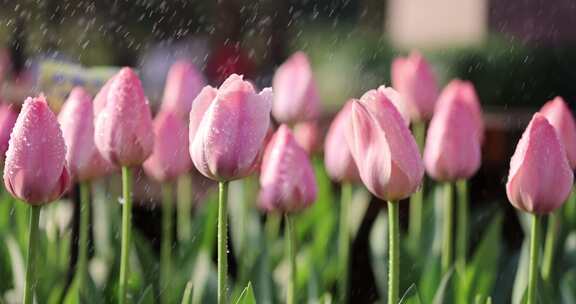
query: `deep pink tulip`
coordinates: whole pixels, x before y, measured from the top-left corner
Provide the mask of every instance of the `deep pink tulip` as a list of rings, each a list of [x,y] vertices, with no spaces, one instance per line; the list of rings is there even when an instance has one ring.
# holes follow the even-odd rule
[[[310,155],[312,155],[322,150],[321,141],[321,131],[316,121],[308,121],[295,124],[293,133],[298,144]]]
[[[205,81],[202,75],[193,64],[186,60],[179,60],[172,65],[167,76],[163,99],[161,109],[164,111],[171,111],[188,119],[189,114],[192,106],[193,101],[205,85]]]
[[[151,112],[139,78],[131,68],[122,68],[113,78],[109,86],[104,108],[97,114],[95,128],[95,140],[97,148],[104,157],[113,164],[119,166],[133,166],[142,164],[151,153],[153,148],[154,139]]]
[[[416,191],[420,185],[424,172],[424,167],[414,138],[397,109],[382,90],[371,90],[364,94],[360,100],[353,102],[351,116],[351,124],[346,135],[348,144],[359,171],[361,179],[367,188],[375,195],[384,200],[394,201],[406,198]]]
[[[261,171],[260,180],[261,189],[259,196],[259,204],[261,208],[268,211],[289,212],[293,212],[301,210],[309,206],[316,200],[317,194],[317,187],[314,172],[310,161],[306,153],[303,149],[296,141],[290,130],[286,125],[282,125],[274,135],[265,150]]]
[[[576,123],[571,112],[563,98],[558,96],[544,105],[540,111],[548,120],[550,124],[554,127],[563,145],[570,164],[572,169],[576,169]]]
[[[255,92],[253,86],[239,75],[233,74],[219,87],[215,97],[211,101],[209,97],[215,92],[209,88],[202,91],[193,104],[190,116],[190,154],[195,167],[206,177],[219,181],[228,181],[242,178],[251,174],[255,169],[260,157],[263,142],[270,123],[271,99],[271,89],[265,89],[259,94]]]
[[[114,169],[112,165],[103,158],[98,151],[94,142],[94,119],[92,98],[84,88],[80,87],[76,87],[70,93],[58,116],[59,123],[61,124],[63,137],[67,146],[67,151],[66,158],[72,177],[78,181],[84,181],[93,179],[108,174]]]
[[[312,120],[318,117],[320,110],[320,102],[315,81],[313,77],[312,70],[307,55],[302,52],[296,52],[279,67],[274,75],[273,82],[274,97],[272,113],[275,119],[279,122],[293,124],[297,122]]]
[[[0,107],[0,152],[1,156],[0,159],[4,159],[7,150],[11,132],[17,120],[18,114],[12,105],[1,104]]]
[[[336,116],[329,128],[326,137],[324,151],[324,160],[327,173],[333,180],[345,182],[353,182],[359,180],[359,174],[354,160],[352,156],[346,140],[346,133],[350,126],[350,117],[353,100],[349,100]]]
[[[192,165],[188,148],[189,147],[188,130],[186,123],[179,115],[171,111],[160,111],[154,119],[154,127],[155,143],[152,155],[145,161],[143,166],[146,173],[150,176],[161,182],[170,181],[187,172],[191,169]]]
[[[56,117],[49,107],[43,95],[39,97],[26,99],[11,134],[4,170],[4,182],[7,190],[15,197],[32,205],[40,205],[48,203],[57,199],[67,190],[70,184],[70,177],[66,163],[66,146]]]
[[[506,187],[508,199],[516,208],[530,213],[543,214],[549,213],[560,207],[569,196],[573,183],[573,173],[570,167],[561,143],[553,127],[542,114],[536,112],[521,138],[511,159],[508,180]]]
[[[474,175],[480,167],[481,161],[481,136],[477,136],[482,133],[481,126],[477,122],[477,109],[474,104],[457,94],[451,94],[451,98],[447,98],[440,102],[432,119],[428,130],[424,152],[424,163],[428,174],[437,181],[455,181],[459,179],[467,179]]]
[[[484,136],[484,123],[481,105],[474,86],[470,81],[465,81],[458,79],[454,79],[443,89],[438,99],[436,107],[436,111],[438,111],[450,104],[455,99],[460,100],[467,105],[472,114],[471,121],[474,125],[472,127],[477,131],[480,142],[483,142]]]
[[[436,77],[431,67],[424,57],[418,51],[414,51],[407,57],[401,57],[397,58],[393,61],[391,71],[392,85],[400,94],[412,121],[418,121],[427,120],[432,117],[439,90]]]

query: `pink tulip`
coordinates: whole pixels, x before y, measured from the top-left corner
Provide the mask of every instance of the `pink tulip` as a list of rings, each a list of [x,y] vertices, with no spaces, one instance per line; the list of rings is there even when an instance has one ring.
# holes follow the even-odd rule
[[[484,136],[484,123],[482,111],[479,99],[473,84],[469,81],[465,81],[458,79],[454,79],[444,88],[439,97],[436,107],[436,111],[438,111],[452,103],[454,99],[458,99],[467,105],[472,114],[471,119],[471,123],[473,123],[473,128],[477,131],[477,135],[481,142],[483,142]]]
[[[297,123],[294,127],[294,135],[297,142],[309,155],[315,154],[321,150],[321,142],[320,138],[322,137],[320,129],[316,121],[307,121],[305,122]]]
[[[571,112],[563,98],[558,96],[544,105],[540,111],[548,120],[550,124],[554,127],[564,147],[568,159],[572,169],[576,169],[576,123]]]
[[[78,181],[84,181],[93,179],[108,174],[114,169],[112,165],[103,158],[98,151],[94,142],[94,119],[92,99],[88,92],[83,87],[76,87],[71,92],[67,100],[63,106],[59,114],[58,119],[62,127],[62,133],[66,144],[68,148],[66,158],[72,177]]]
[[[251,84],[238,75],[233,74],[221,85],[212,101],[208,98],[215,92],[209,88],[202,91],[193,104],[190,116],[190,154],[195,167],[206,177],[219,181],[228,181],[242,178],[251,174],[255,169],[260,157],[263,142],[270,123],[271,99],[271,89],[265,89],[258,95]]]
[[[70,178],[66,163],[66,146],[56,117],[49,107],[44,96],[26,99],[11,134],[4,170],[4,182],[7,190],[15,197],[32,205],[39,205],[48,203],[57,199],[67,190],[70,184]]]
[[[393,61],[391,71],[392,85],[400,94],[406,106],[406,110],[413,121],[429,120],[432,117],[438,93],[438,86],[436,76],[431,67],[424,57],[415,50],[406,58],[401,57],[397,58]]]
[[[184,120],[177,114],[171,111],[162,111],[155,117],[154,124],[155,146],[152,154],[144,163],[144,170],[150,176],[161,182],[172,180],[185,173],[191,169],[192,164],[188,150],[189,143],[188,134],[188,129]]]
[[[317,91],[316,84],[313,77],[312,70],[307,55],[302,52],[296,52],[279,67],[274,75],[273,82],[274,97],[272,113],[276,120],[283,123],[288,123],[292,124],[298,122],[316,119],[320,111],[320,102]]]
[[[201,73],[196,69],[194,65],[186,60],[181,60],[174,63],[171,67],[167,76],[161,110],[166,111],[171,111],[188,118],[192,105],[194,99],[205,85],[205,81]]]
[[[304,209],[312,204],[316,200],[317,194],[317,187],[313,169],[310,161],[305,151],[297,143],[289,128],[283,124],[274,135],[265,150],[260,177],[261,190],[259,196],[259,203],[260,207],[267,211],[292,212],[298,211]]]
[[[359,173],[347,143],[346,138],[346,133],[350,126],[350,117],[353,100],[349,100],[336,116],[331,124],[327,134],[325,142],[324,155],[325,166],[328,174],[331,178],[337,181],[351,182],[359,180]]]
[[[508,199],[516,208],[530,213],[543,214],[549,213],[560,207],[569,196],[573,183],[573,173],[570,167],[561,143],[553,127],[542,114],[536,112],[521,138],[511,159],[508,180],[506,187]]]
[[[429,175],[436,180],[441,181],[455,181],[459,179],[467,179],[474,175],[480,167],[481,161],[481,136],[482,132],[481,127],[477,122],[477,103],[472,103],[458,94],[450,94],[450,99],[448,96],[439,103],[436,112],[431,121],[426,139],[426,143],[424,151],[424,164]]]
[[[15,108],[11,105],[0,104],[0,150],[1,158],[3,159],[8,148],[8,143],[10,138],[10,134],[16,122],[18,116],[18,112],[14,109]]]
[[[420,185],[424,173],[424,169],[416,143],[405,122],[396,108],[382,90],[371,90],[364,94],[360,100],[353,102],[351,116],[351,124],[346,135],[347,141],[354,159],[358,168],[361,179],[367,188],[375,195],[384,200],[394,201],[406,198],[416,191]]]
[[[152,152],[154,142],[152,120],[149,106],[139,79],[131,68],[122,68],[113,78],[110,84],[103,109],[97,115],[95,127],[95,140],[97,148],[104,157],[114,165],[127,167],[142,164]]]

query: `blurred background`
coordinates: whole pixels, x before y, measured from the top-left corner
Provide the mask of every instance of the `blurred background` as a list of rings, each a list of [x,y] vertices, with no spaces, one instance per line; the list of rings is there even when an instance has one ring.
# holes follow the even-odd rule
[[[470,80],[475,84],[485,111],[487,131],[481,172],[471,182],[473,209],[491,204],[507,210],[505,237],[512,248],[521,246],[522,232],[512,209],[506,202],[504,186],[509,160],[520,134],[534,111],[556,95],[563,96],[573,108],[576,94],[576,0],[301,0],[197,0],[193,1],[171,0],[93,0],[0,0],[0,100],[19,104],[26,96],[44,91],[52,98],[55,107],[63,101],[71,85],[91,83],[93,93],[118,66],[135,66],[139,71],[152,106],[160,103],[166,74],[171,64],[178,59],[187,58],[203,71],[209,83],[217,85],[232,72],[241,73],[261,87],[269,86],[276,67],[297,49],[309,54],[324,106],[326,121],[349,97],[357,97],[367,90],[390,82],[390,63],[394,57],[418,48],[433,63],[443,85],[455,77]],[[376,293],[367,254],[368,233],[379,208],[379,204],[371,204],[353,248],[352,295],[360,301],[374,299]],[[153,211],[145,210],[136,214],[136,221],[145,229],[147,220],[155,216]],[[147,227],[153,239],[155,227]]]

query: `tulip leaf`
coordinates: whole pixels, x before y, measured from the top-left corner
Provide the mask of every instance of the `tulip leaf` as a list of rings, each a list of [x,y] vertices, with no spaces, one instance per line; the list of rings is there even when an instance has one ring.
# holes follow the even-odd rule
[[[529,239],[525,239],[523,242],[518,263],[513,290],[512,297],[512,304],[519,304],[523,303],[523,299],[525,291],[527,286],[528,276],[529,248]]]
[[[409,287],[406,291],[402,297],[399,302],[399,304],[421,304],[423,303],[419,293],[418,290],[417,285],[413,284],[409,286]]]
[[[560,282],[560,289],[561,303],[570,304],[576,304],[576,269],[572,269],[567,272]]]
[[[181,304],[190,304],[192,303],[193,291],[193,286],[192,281],[188,281],[188,282],[183,293]]]
[[[386,215],[384,212],[380,212],[373,225],[370,235],[370,243],[371,263],[378,289],[381,297],[385,297],[387,294],[388,286],[388,266],[387,262],[388,252],[387,231],[388,231],[387,223],[388,223]]]
[[[139,296],[138,304],[153,304],[155,303],[154,296],[153,287],[152,285],[148,285]]]
[[[235,302],[235,304],[255,304],[256,302],[251,282],[248,283],[248,284],[242,292]]]
[[[489,225],[472,259],[463,272],[458,274],[457,295],[460,303],[471,303],[473,299],[476,295],[480,295],[484,297],[490,295],[492,288],[497,277],[500,253],[502,216],[498,214]]]
[[[454,276],[454,269],[452,268],[443,276],[439,286],[437,290],[432,303],[435,304],[441,304],[449,302],[447,299],[449,298],[450,294],[450,288],[452,279]]]

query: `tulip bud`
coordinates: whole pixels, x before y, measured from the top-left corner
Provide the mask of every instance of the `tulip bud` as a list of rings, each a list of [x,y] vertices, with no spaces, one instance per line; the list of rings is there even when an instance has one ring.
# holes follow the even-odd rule
[[[416,191],[420,185],[424,173],[424,169],[416,143],[405,122],[396,108],[382,90],[371,90],[364,94],[360,100],[352,102],[351,125],[346,135],[347,141],[354,159],[358,168],[361,179],[367,188],[375,195],[384,200],[394,201],[406,198]]]
[[[353,100],[349,100],[336,116],[331,124],[326,137],[324,152],[324,160],[327,173],[333,179],[338,181],[351,182],[359,180],[359,173],[347,143],[346,138],[346,133],[350,125],[350,117]]]
[[[6,105],[2,104],[0,107],[0,150],[1,158],[3,159],[8,148],[8,144],[10,137],[10,133],[11,133],[18,116],[18,114],[12,105]]]
[[[282,123],[288,123],[292,124],[298,122],[316,119],[320,111],[320,101],[318,95],[316,86],[308,58],[304,52],[297,52],[288,59],[277,70],[274,76],[273,81],[274,99],[272,113],[275,119]]]
[[[414,51],[407,57],[396,58],[393,62],[391,71],[392,85],[400,94],[410,116],[413,121],[429,120],[432,117],[438,93],[438,86],[436,76],[431,67],[424,57],[419,53]]]
[[[153,130],[150,109],[139,78],[131,68],[122,68],[113,78],[110,84],[103,109],[97,114],[95,128],[95,141],[98,149],[105,159],[118,166],[133,166],[142,164],[151,153],[153,148]]]
[[[57,199],[67,190],[70,184],[70,178],[66,163],[66,146],[56,117],[49,107],[44,96],[26,99],[11,134],[4,170],[4,182],[7,190],[15,197],[32,205],[40,205],[48,203]]]
[[[191,169],[192,164],[188,150],[188,130],[185,121],[175,113],[170,111],[162,111],[156,115],[154,122],[154,129],[155,143],[152,155],[145,161],[143,166],[146,173],[157,180],[161,182],[172,180],[185,173]]]
[[[191,109],[193,101],[198,94],[205,85],[205,81],[200,72],[196,69],[194,65],[186,60],[181,60],[174,63],[171,67],[167,76],[163,99],[161,109],[164,111],[171,111],[187,119]]]
[[[108,174],[113,170],[113,166],[102,157],[96,147],[94,140],[94,120],[92,99],[88,92],[82,87],[76,87],[71,92],[61,111],[57,117],[62,127],[62,132],[67,148],[66,158],[72,177],[79,181],[84,181],[93,179]]]
[[[473,116],[471,116],[474,129],[477,131],[477,135],[481,144],[484,139],[484,123],[481,105],[473,84],[469,81],[465,81],[458,79],[454,79],[444,88],[438,100],[436,107],[436,112],[447,106],[444,105],[451,103],[454,99],[458,99],[467,105]]]
[[[540,111],[545,116],[549,122],[555,129],[563,146],[572,169],[576,169],[576,123],[571,112],[563,98],[558,96],[544,105]]]
[[[454,93],[456,94],[443,94],[429,126],[424,153],[424,161],[427,172],[434,179],[440,181],[455,181],[459,179],[468,179],[476,173],[481,163],[481,148],[482,126],[477,122],[479,105],[466,98],[464,94]]]
[[[309,206],[316,200],[317,194],[317,187],[313,169],[310,161],[305,151],[297,143],[289,128],[283,124],[274,135],[265,150],[261,171],[260,180],[261,189],[259,196],[259,203],[260,207],[267,211],[292,212],[301,210]]]
[[[195,167],[206,177],[219,181],[228,181],[242,178],[252,174],[259,160],[262,144],[270,124],[271,98],[270,89],[265,89],[258,95],[251,84],[238,75],[232,74],[220,87],[215,97],[210,101],[209,97],[214,93],[212,89],[204,89],[193,104],[190,116],[190,154]]]
[[[298,144],[310,155],[317,153],[321,150],[321,140],[320,142],[321,135],[321,131],[316,121],[307,121],[305,122],[297,123],[294,127],[294,136]]]
[[[573,174],[557,134],[546,118],[541,113],[536,113],[521,138],[511,159],[508,180],[506,186],[508,199],[516,208],[530,213],[543,214],[552,212],[563,204],[569,196],[573,183]]]

